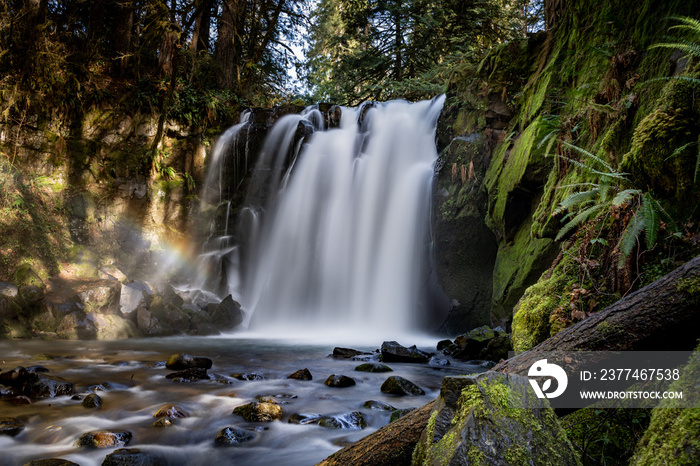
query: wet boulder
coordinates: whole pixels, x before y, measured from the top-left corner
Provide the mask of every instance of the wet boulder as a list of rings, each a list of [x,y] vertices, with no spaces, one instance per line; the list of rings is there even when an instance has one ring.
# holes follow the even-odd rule
[[[184,353],[177,354],[172,354],[166,362],[166,368],[173,370],[182,370],[194,368],[210,369],[213,364],[212,360],[208,358],[199,356],[194,356]]]
[[[349,348],[335,347],[333,350],[332,357],[342,359],[351,359],[357,357],[365,357],[372,356],[372,353],[365,352]]]
[[[378,363],[364,363],[355,367],[355,371],[367,372],[376,373],[380,373],[394,371],[390,367],[384,364]]]
[[[83,305],[86,313],[95,312],[103,314],[114,314],[121,315],[120,309],[121,284],[119,281],[104,279],[106,280],[95,280],[81,283],[77,291],[77,296],[79,300]]]
[[[169,427],[174,425],[174,424],[173,420],[167,417],[162,417],[155,421],[152,425],[154,427]]]
[[[0,374],[0,383],[14,388],[16,393],[32,398],[52,398],[56,396],[71,395],[75,392],[75,387],[73,383],[59,377],[46,375],[45,373],[28,372],[24,367],[20,366],[7,372]]]
[[[157,318],[159,322],[165,324],[176,332],[184,332],[188,330],[190,317],[181,307],[171,302],[166,301],[162,296],[155,296],[152,300],[148,310],[151,314]],[[182,300],[179,296],[175,295],[176,296]]]
[[[367,400],[362,406],[363,408],[375,410],[381,410],[392,411],[396,410],[396,408],[386,403],[380,401],[372,400]]]
[[[71,461],[60,458],[46,458],[48,459],[33,460],[26,463],[22,466],[79,466],[78,464]]]
[[[431,354],[417,349],[415,345],[406,348],[395,341],[384,341],[381,346],[381,356],[383,362],[403,362],[426,363],[430,360]]]
[[[497,361],[508,358],[508,352],[512,350],[512,343],[509,335],[499,327],[494,330],[488,326],[481,326],[457,337],[454,342],[454,346],[449,346],[444,350],[457,359],[466,360],[486,359],[485,360]]]
[[[135,321],[138,330],[143,334],[147,336],[167,336],[173,334],[173,330],[167,325],[160,322],[158,318],[151,313],[147,308],[139,307],[135,312],[136,316]]]
[[[206,369],[200,368],[191,368],[182,371],[178,371],[173,373],[167,374],[165,377],[175,382],[190,382],[198,380],[209,380],[210,378],[208,374]]]
[[[293,424],[305,425],[308,424],[316,424],[323,415],[317,414],[298,413],[294,413],[289,417],[288,423]]]
[[[210,316],[212,325],[220,329],[231,329],[236,327],[243,322],[243,312],[241,309],[241,305],[233,299],[231,295],[227,295],[219,304],[209,304],[205,309]]]
[[[234,373],[229,375],[239,380],[246,381],[258,381],[267,380],[265,379],[267,378],[260,374],[254,373]]]
[[[153,417],[158,418],[185,418],[189,417],[189,413],[181,407],[175,404],[166,404],[161,407],[154,413]]]
[[[159,455],[155,453],[141,450],[137,448],[120,448],[106,456],[102,463],[102,466],[159,466],[169,464],[166,460]]]
[[[418,396],[425,395],[424,390],[412,382],[400,376],[391,376],[385,380],[385,381],[381,386],[381,392],[401,396]]]
[[[8,436],[13,437],[19,434],[25,427],[19,420],[13,417],[0,417],[0,435]]]
[[[353,386],[356,384],[355,380],[351,378],[344,375],[333,374],[327,378],[324,384],[330,387],[341,388]]]
[[[357,411],[338,415],[327,416],[323,416],[318,420],[318,424],[323,427],[331,429],[356,430],[360,430],[366,428],[367,424],[362,413]]]
[[[236,446],[254,439],[254,435],[250,432],[232,427],[227,427],[218,432],[214,444],[222,446]]]
[[[252,402],[247,404],[234,408],[233,413],[242,417],[249,422],[269,422],[280,419],[282,415],[282,409],[278,404],[269,402]]]
[[[131,431],[118,431],[114,432],[108,431],[95,431],[83,434],[73,445],[77,447],[98,448],[117,448],[122,447],[128,444],[132,437]]]
[[[82,406],[86,407],[87,408],[97,408],[101,407],[102,403],[102,400],[100,396],[96,394],[92,393],[86,396],[82,401]]]
[[[298,380],[309,381],[313,379],[312,375],[308,369],[309,368],[306,368],[295,371],[286,378]]]
[[[581,465],[580,459],[559,423],[557,416],[545,400],[537,399],[531,389],[526,377],[509,374],[487,372],[476,376],[456,377],[446,377],[443,381],[440,396],[429,424],[422,434],[413,456],[413,464],[473,464],[476,457],[482,464],[538,464]]]
[[[120,310],[125,317],[135,320],[136,316],[135,312],[140,308],[148,308],[148,297],[149,295],[146,290],[151,288],[144,282],[124,283],[121,288],[120,301]]]

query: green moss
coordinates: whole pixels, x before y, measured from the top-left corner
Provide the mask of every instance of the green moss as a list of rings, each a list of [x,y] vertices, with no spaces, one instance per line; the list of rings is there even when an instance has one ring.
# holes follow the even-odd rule
[[[686,293],[692,296],[700,295],[700,277],[696,276],[677,281],[676,288],[678,292]]]

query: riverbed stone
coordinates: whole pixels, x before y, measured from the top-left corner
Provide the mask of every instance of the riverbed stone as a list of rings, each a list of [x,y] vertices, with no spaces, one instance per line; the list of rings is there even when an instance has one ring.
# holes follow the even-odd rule
[[[168,462],[163,458],[155,453],[146,451],[136,448],[120,448],[106,456],[102,463],[102,466],[159,466],[168,464]]]
[[[356,430],[360,430],[366,428],[367,424],[362,413],[358,411],[337,415],[327,416],[323,416],[318,420],[318,424],[323,427],[331,429]]]
[[[392,411],[396,410],[396,408],[386,403],[380,401],[372,400],[367,400],[361,407],[374,410],[381,410]]]
[[[304,368],[296,371],[288,376],[287,378],[292,379],[305,381],[309,381],[313,379],[312,375],[308,368]]]
[[[330,387],[343,388],[353,386],[356,384],[355,380],[351,378],[341,374],[332,374],[325,380],[324,384]]]
[[[372,356],[372,353],[365,352],[349,348],[335,347],[333,350],[332,357],[342,359],[349,359],[360,356]]]
[[[196,367],[168,374],[165,377],[175,382],[189,382],[199,380],[209,380],[210,378],[208,374],[206,369]]]
[[[154,413],[153,417],[158,418],[185,418],[189,417],[189,413],[183,408],[175,404],[167,404],[162,406]]]
[[[152,315],[152,313],[147,309],[143,307],[140,307],[135,311],[136,315],[136,325],[138,330],[146,336],[165,336],[172,335],[174,332],[170,327],[160,322],[158,318]]]
[[[3,435],[13,437],[19,434],[25,427],[17,418],[11,417],[0,417],[0,435]]]
[[[355,367],[355,371],[378,373],[389,372],[394,371],[390,367],[384,364],[378,363],[364,363]]]
[[[100,396],[94,393],[89,393],[82,401],[82,406],[83,406],[87,408],[97,408],[101,407],[102,403],[102,400]]]
[[[381,392],[401,396],[418,396],[425,395],[424,390],[412,382],[400,376],[391,376],[385,380],[385,381],[381,386]]]
[[[120,281],[102,279],[87,282],[83,282],[77,294],[79,300],[83,303],[86,314],[92,311],[104,314],[120,314],[120,310],[119,306],[121,293],[121,285]]]
[[[189,326],[189,315],[179,307],[170,302],[166,302],[161,296],[155,296],[152,300],[149,309],[150,313],[157,318],[160,322],[168,325],[169,327],[178,332],[184,332],[188,330]]]
[[[210,358],[199,356],[194,356],[184,353],[177,353],[170,356],[166,362],[166,368],[173,370],[183,370],[191,368],[211,369],[213,362]]]
[[[279,419],[282,415],[282,409],[277,403],[263,402],[252,402],[247,404],[234,408],[233,413],[239,415],[249,422],[270,422]]]
[[[266,380],[266,377],[260,374],[254,373],[231,373],[230,376],[243,381],[259,381]]]
[[[41,302],[45,297],[44,291],[41,287],[34,285],[23,285],[18,288],[19,292],[19,298],[24,305],[29,306],[34,306]]]
[[[255,437],[253,434],[247,431],[232,427],[227,427],[218,432],[214,444],[224,446],[233,446],[242,444],[251,440]]]
[[[56,376],[51,376],[44,373],[29,372],[26,368],[20,366],[0,374],[0,383],[7,386],[13,387],[14,391],[18,394],[33,398],[51,398],[57,396],[68,395],[72,395],[75,390],[74,384],[66,380]]]
[[[79,464],[71,461],[60,458],[46,458],[48,459],[33,460],[26,463],[22,466],[79,466]]]
[[[476,376],[448,377],[444,379],[437,405],[413,455],[413,464],[494,464],[538,464],[581,465],[580,459],[559,423],[556,415],[545,400],[536,399],[526,377],[509,374],[487,372]]]
[[[317,423],[322,416],[322,415],[318,414],[298,413],[294,413],[289,417],[288,423],[293,424],[298,424],[302,425],[311,424]]]
[[[117,448],[125,446],[128,444],[132,437],[132,433],[128,431],[96,431],[84,433],[73,445],[77,447],[98,448]]]
[[[219,304],[208,305],[206,309],[210,316],[212,324],[222,330],[228,329],[232,329],[240,325],[243,321],[243,313],[241,309],[241,305],[233,299],[232,295],[228,294]]]
[[[174,425],[174,424],[173,420],[167,417],[162,417],[155,421],[152,425],[152,426],[157,427],[169,427]]]
[[[402,362],[425,363],[429,361],[431,354],[417,349],[415,345],[406,348],[395,341],[384,341],[381,346],[381,354],[383,362]]]

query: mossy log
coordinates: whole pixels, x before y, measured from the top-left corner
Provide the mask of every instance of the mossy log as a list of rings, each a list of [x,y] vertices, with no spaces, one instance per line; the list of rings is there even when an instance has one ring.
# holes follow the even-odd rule
[[[387,465],[398,466],[411,464],[413,451],[423,431],[427,425],[432,411],[435,406],[435,400],[381,428],[375,432],[340,450],[327,458],[316,466],[343,466],[350,465],[375,466]]]
[[[541,357],[541,352],[584,351],[691,351],[697,344],[700,321],[700,255],[663,277],[631,294],[573,326],[563,330],[531,349],[497,365],[491,370],[526,375],[530,366]]]

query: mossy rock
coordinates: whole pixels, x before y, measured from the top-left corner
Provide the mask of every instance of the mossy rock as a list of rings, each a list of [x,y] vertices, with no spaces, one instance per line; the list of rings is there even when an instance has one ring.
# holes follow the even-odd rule
[[[12,283],[17,286],[23,286],[30,285],[39,287],[43,289],[46,285],[42,279],[32,266],[26,263],[19,266],[15,271],[12,278]]]
[[[282,415],[282,409],[278,404],[269,402],[252,402],[235,408],[234,407],[233,414],[239,415],[249,422],[270,422],[279,419]]]
[[[535,398],[531,391],[527,378],[517,375],[488,372],[478,376],[445,378],[438,403],[413,454],[413,465],[453,464],[566,465],[581,465],[580,459],[559,423],[553,409],[549,407],[546,401]]]

